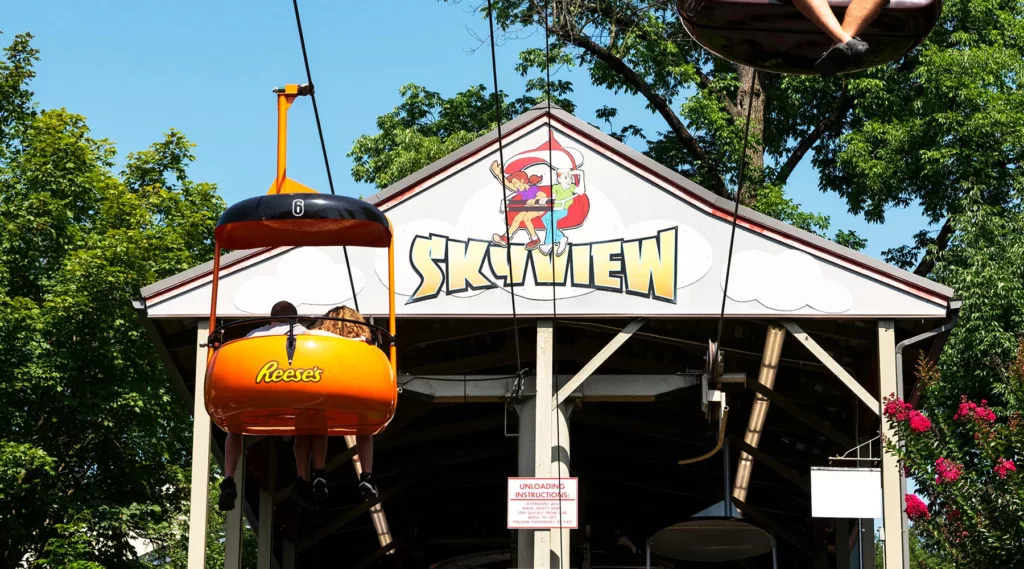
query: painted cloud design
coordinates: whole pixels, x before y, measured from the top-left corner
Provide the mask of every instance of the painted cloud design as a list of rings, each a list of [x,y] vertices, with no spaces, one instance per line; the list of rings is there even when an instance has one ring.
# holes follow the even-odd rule
[[[731,271],[728,293],[729,298],[738,302],[756,301],[768,308],[780,311],[793,311],[808,307],[826,313],[844,313],[852,308],[852,299],[848,290],[837,282],[825,279],[820,262],[804,252],[791,250],[775,255],[760,250],[748,250],[734,254]],[[719,284],[724,288],[725,270],[723,265]]]
[[[275,276],[260,276],[245,282],[234,295],[234,304],[240,311],[253,314],[267,314],[276,301],[285,300],[291,302],[303,312],[302,306],[329,307],[340,305],[353,298],[345,263],[336,264],[324,251],[314,248],[296,248],[282,256],[277,264]],[[352,267],[352,276],[357,291],[361,291],[365,282],[365,275],[356,267]],[[315,278],[310,278],[311,273],[316,274]]]

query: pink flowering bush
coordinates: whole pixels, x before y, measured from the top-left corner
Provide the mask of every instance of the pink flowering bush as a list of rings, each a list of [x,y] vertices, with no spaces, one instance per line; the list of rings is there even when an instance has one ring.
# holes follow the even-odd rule
[[[927,414],[892,394],[883,400],[883,418],[895,431],[900,441],[885,440],[886,452],[897,456],[905,473],[917,484],[916,493],[905,496],[906,513],[927,548],[941,553],[957,567],[1016,567],[1024,555],[1024,473],[1017,472],[1016,462],[1024,457],[1024,428],[1019,414],[1011,411],[1022,406],[1011,393],[999,394],[1000,403],[963,396],[955,407],[929,406]],[[919,381],[927,387],[941,380],[936,366],[923,359],[918,364]],[[1024,386],[1024,347],[1023,343],[1018,361],[1007,370],[1007,379]]]

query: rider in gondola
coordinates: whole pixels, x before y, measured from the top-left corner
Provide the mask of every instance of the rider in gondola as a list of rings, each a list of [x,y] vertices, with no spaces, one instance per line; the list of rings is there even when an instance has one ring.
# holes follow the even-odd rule
[[[832,75],[843,72],[853,65],[868,51],[869,45],[857,36],[876,18],[884,6],[886,0],[852,0],[845,13],[844,20],[840,24],[827,0],[792,0],[793,4],[807,17],[832,38],[835,43],[815,62],[815,70],[822,75]]]

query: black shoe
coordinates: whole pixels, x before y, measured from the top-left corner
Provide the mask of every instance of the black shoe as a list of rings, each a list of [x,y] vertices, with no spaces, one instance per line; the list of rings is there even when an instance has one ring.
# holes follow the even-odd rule
[[[823,76],[831,76],[846,70],[850,67],[852,61],[851,48],[846,44],[835,44],[818,59],[814,66],[815,71]]]
[[[362,494],[365,500],[371,502],[375,502],[380,497],[372,479],[372,474],[364,472],[360,475],[359,490]]]
[[[328,496],[328,492],[326,479],[327,473],[325,470],[314,470],[312,474],[312,497],[318,502],[322,502],[326,500]]]
[[[311,510],[316,510],[317,508],[313,498],[310,482],[301,478],[298,478],[293,485],[292,495],[296,502],[302,507]]]
[[[854,37],[845,44],[849,48],[851,55],[851,66],[858,66],[862,63],[864,55],[869,49],[868,43],[857,37]]]
[[[237,488],[234,479],[231,477],[226,477],[220,484],[220,493],[218,499],[218,509],[222,511],[229,511],[234,509],[237,496]]]

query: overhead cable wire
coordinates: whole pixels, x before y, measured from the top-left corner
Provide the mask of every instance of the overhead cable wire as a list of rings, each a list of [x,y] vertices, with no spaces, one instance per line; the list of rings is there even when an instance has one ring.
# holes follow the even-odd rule
[[[512,390],[513,400],[518,397],[523,388],[522,363],[518,329],[518,316],[517,316],[512,255],[511,232],[508,221],[506,195],[506,181],[504,173],[505,164],[503,150],[502,119],[502,108],[501,93],[499,89],[496,57],[495,32],[492,0],[487,0],[487,8],[490,36],[490,46],[496,117],[499,160],[499,181],[501,192],[501,198],[504,205],[502,213],[502,222],[505,229],[507,264],[507,281],[509,286],[513,319],[513,330],[517,367],[517,378]]]
[[[309,94],[312,104],[313,110],[330,190],[332,195],[336,195],[322,127],[315,95],[315,89],[311,74],[307,51],[304,38],[298,4],[298,0],[293,0],[293,6],[307,80],[310,89]],[[360,311],[357,295],[348,255],[347,246],[342,246],[354,305],[356,312]]]

